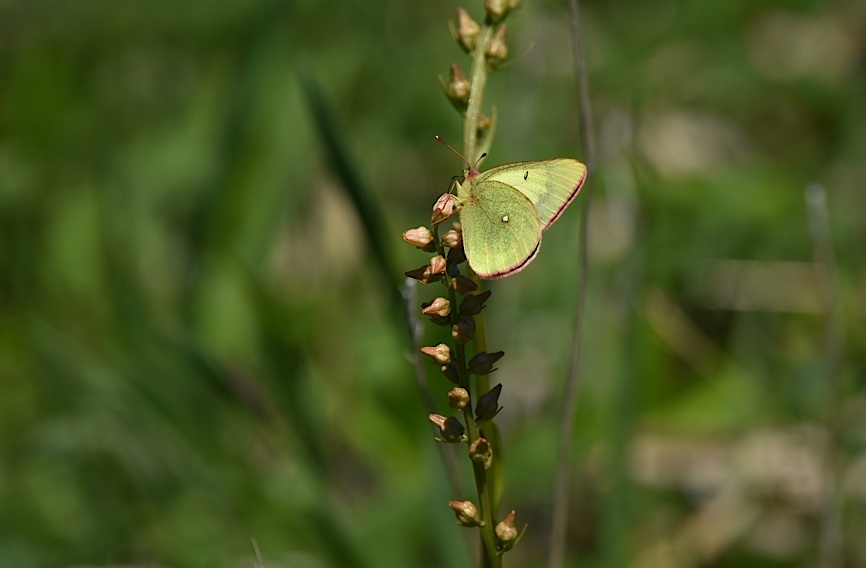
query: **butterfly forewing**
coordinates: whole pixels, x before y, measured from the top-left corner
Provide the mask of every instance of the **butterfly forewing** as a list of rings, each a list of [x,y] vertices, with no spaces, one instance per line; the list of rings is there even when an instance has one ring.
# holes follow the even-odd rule
[[[586,166],[575,159],[560,158],[551,160],[519,162],[496,167],[481,173],[474,180],[476,184],[493,181],[497,181],[516,188],[533,203],[538,212],[541,229],[545,230],[555,221],[578,194],[586,177]]]
[[[472,269],[481,277],[491,279],[500,278],[519,271],[534,257],[540,244],[541,226],[536,209],[528,197],[511,186],[502,182],[488,179],[480,184],[476,178],[461,207],[460,216],[463,229],[463,241],[465,253]]]

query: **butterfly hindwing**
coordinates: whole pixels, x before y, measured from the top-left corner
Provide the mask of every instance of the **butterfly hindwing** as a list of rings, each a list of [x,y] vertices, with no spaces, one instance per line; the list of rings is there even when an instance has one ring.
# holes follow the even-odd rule
[[[530,198],[510,185],[498,180],[476,178],[462,200],[460,215],[463,232],[464,249],[470,265],[479,276],[490,279],[500,278],[519,271],[535,256],[540,245],[541,235],[541,224],[538,213]]]

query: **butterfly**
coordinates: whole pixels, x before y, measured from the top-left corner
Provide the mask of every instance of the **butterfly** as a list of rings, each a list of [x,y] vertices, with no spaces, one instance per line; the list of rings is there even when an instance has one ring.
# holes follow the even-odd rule
[[[481,172],[471,167],[467,168],[463,184],[458,183],[455,204],[459,210],[464,250],[470,266],[480,278],[491,279],[503,278],[523,270],[536,256],[540,247],[542,235],[561,215],[578,194],[586,178],[587,167],[576,159],[558,158],[549,160],[519,162],[503,165]]]

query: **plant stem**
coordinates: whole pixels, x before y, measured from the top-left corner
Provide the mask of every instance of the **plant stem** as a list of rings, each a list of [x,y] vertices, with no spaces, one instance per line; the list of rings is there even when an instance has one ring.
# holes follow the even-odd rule
[[[463,124],[463,153],[474,167],[479,158],[477,153],[478,121],[489,71],[485,53],[486,49],[494,36],[495,26],[484,24],[472,55],[471,86],[470,96]],[[501,568],[501,557],[496,549],[494,510],[495,504],[487,473],[483,465],[473,460],[472,464],[479,500],[480,510],[484,526],[480,527],[485,568]],[[486,351],[487,345],[483,315],[479,314],[475,316],[476,327],[474,339],[477,352]],[[463,410],[469,437],[470,445],[480,437],[480,431],[472,416],[472,410],[469,406]],[[489,390],[489,378],[485,375],[477,378],[475,391],[472,400],[476,401]],[[501,459],[497,452],[492,459],[497,460]],[[498,453],[499,443],[495,440],[495,448]]]
[[[494,36],[494,27],[484,24],[472,56],[471,89],[463,127],[463,150],[465,158],[470,161],[470,165],[474,166],[478,158],[475,154],[477,145],[477,126],[488,75],[488,68],[485,53],[486,47]]]
[[[843,330],[840,324],[840,309],[835,287],[835,262],[831,238],[830,223],[826,190],[822,185],[815,184],[808,186],[805,193],[809,226],[813,247],[813,252],[825,313],[825,353],[827,373],[829,384],[824,420],[828,438],[824,456],[824,466],[829,484],[825,492],[820,528],[819,549],[819,567],[824,568],[837,568],[844,563],[842,531],[842,501],[843,469],[841,452],[843,428],[841,420],[842,393],[842,363],[844,356],[844,346]]]
[[[473,472],[479,497],[480,512],[484,526],[480,527],[482,544],[484,551],[484,568],[502,568],[501,557],[496,548],[494,511],[493,510],[493,501],[484,465],[472,459]],[[470,444],[480,437],[480,432],[477,424],[472,416],[471,404],[464,408],[464,417],[469,435]]]
[[[479,503],[479,507],[483,526],[479,527],[481,534],[483,566],[487,568],[501,568],[501,558],[496,548],[495,527],[492,495],[487,479],[487,473],[483,465],[471,459]],[[465,346],[456,340],[453,355],[453,363],[456,367],[459,386],[467,390],[470,394],[470,399],[477,402],[477,392],[473,397],[469,376]],[[473,405],[469,404],[463,410],[464,421],[467,429],[467,448],[480,438],[481,434],[472,414]],[[452,309],[450,316],[452,325],[456,325],[459,319],[457,295],[450,274],[446,271],[444,277],[444,283]],[[436,244],[438,254],[444,255],[444,248],[439,237],[439,224],[433,226],[434,240]],[[478,336],[476,328],[476,342]]]

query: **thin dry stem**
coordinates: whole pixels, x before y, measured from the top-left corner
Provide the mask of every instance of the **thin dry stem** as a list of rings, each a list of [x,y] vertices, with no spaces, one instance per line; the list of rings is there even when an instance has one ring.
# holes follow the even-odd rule
[[[830,234],[830,221],[827,203],[826,188],[816,184],[806,188],[807,213],[815,263],[826,315],[825,352],[829,390],[825,411],[825,425],[828,435],[824,459],[828,482],[822,513],[819,544],[819,565],[823,568],[838,568],[843,565],[842,518],[842,467],[840,451],[843,426],[840,421],[842,398],[842,385],[843,335],[840,324],[838,299],[835,290],[835,262]]]
[[[577,407],[582,361],[583,323],[586,305],[586,290],[588,279],[588,239],[587,222],[592,197],[591,184],[595,167],[595,149],[591,117],[591,110],[582,32],[579,0],[571,0],[573,52],[576,76],[578,80],[581,142],[588,170],[588,177],[583,191],[586,196],[581,214],[578,250],[580,271],[578,275],[577,296],[571,354],[571,359],[559,429],[558,461],[553,504],[550,546],[549,568],[561,568],[565,563],[566,535],[570,498],[572,429]]]

